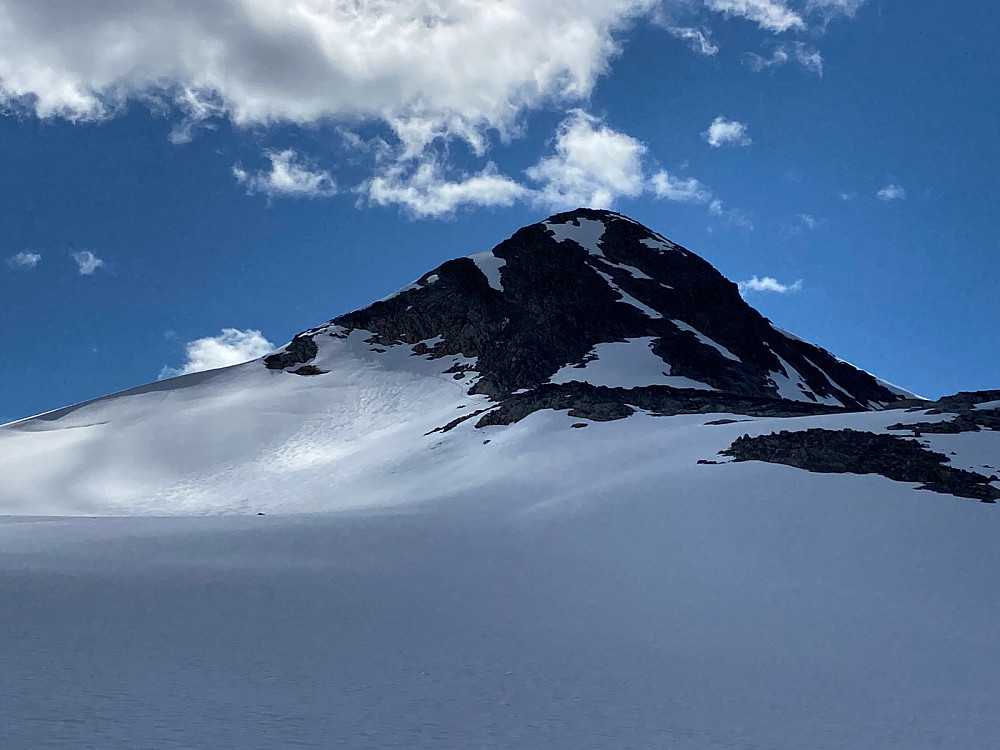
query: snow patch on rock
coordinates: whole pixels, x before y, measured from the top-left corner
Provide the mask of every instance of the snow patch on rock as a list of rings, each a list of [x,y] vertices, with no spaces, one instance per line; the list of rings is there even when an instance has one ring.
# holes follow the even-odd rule
[[[587,361],[562,367],[549,381],[559,384],[575,381],[600,386],[623,388],[632,388],[653,385],[661,385],[710,391],[715,389],[705,383],[681,376],[671,375],[670,365],[666,363],[651,350],[656,337],[642,337],[620,342],[601,343],[596,346]]]
[[[505,260],[496,256],[491,250],[468,256],[477,266],[486,278],[491,288],[503,293],[503,288],[501,274],[501,270],[506,264]]]
[[[607,230],[603,221],[582,218],[578,218],[576,223],[563,223],[559,224],[546,222],[544,226],[552,232],[556,242],[562,242],[570,240],[575,242],[585,249],[588,253],[604,258],[604,254],[599,245],[600,241]]]

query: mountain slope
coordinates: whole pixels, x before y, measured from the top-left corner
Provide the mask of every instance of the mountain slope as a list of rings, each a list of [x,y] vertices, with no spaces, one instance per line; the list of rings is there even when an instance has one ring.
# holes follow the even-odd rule
[[[883,410],[896,404],[926,411],[932,407],[774,326],[741,300],[735,286],[700,258],[616,213],[578,210],[523,229],[490,252],[448,262],[390,298],[305,332],[262,360],[158,383],[0,427],[0,514],[171,514],[274,511],[314,511],[417,502],[511,491],[530,504],[586,495],[594,485],[629,487],[639,481],[685,486],[693,476],[710,483],[736,465],[708,466],[741,435],[820,428],[889,432],[903,412]],[[993,431],[965,436],[974,455],[991,452]],[[927,481],[890,466],[882,474],[918,484]],[[994,460],[969,466],[987,484]],[[988,499],[994,490],[972,488],[970,496]],[[914,421],[946,421],[948,416],[930,414]],[[885,483],[884,477],[859,477],[857,481]]]

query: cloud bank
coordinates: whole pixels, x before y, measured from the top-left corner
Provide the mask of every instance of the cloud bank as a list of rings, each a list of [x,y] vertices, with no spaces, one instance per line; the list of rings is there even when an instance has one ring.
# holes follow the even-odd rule
[[[5,104],[25,106],[42,117],[59,116],[74,120],[95,120],[115,114],[129,98],[144,98],[174,104],[191,122],[214,116],[229,116],[236,124],[311,123],[330,117],[387,121],[414,152],[438,136],[458,136],[481,146],[487,127],[510,133],[520,111],[551,100],[585,98],[618,49],[612,34],[655,6],[657,0],[577,0],[573,3],[531,0],[297,0],[187,0],[135,3],[113,0],[69,4],[61,0],[4,0],[0,5],[0,76]]]

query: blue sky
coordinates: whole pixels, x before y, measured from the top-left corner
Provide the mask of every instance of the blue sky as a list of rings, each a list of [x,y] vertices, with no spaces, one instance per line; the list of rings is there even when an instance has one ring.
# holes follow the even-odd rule
[[[477,0],[361,0],[357,3],[226,0],[165,4],[94,0],[69,7],[56,0],[0,0],[0,344],[0,423],[173,374],[233,362],[287,341],[294,333],[381,297],[449,258],[489,248],[523,225],[576,205],[612,206],[695,251],[745,287],[747,299],[776,323],[881,376],[931,397],[963,389],[1000,387],[1000,261],[995,234],[998,213],[1000,12],[988,2],[926,3],[864,0]]]

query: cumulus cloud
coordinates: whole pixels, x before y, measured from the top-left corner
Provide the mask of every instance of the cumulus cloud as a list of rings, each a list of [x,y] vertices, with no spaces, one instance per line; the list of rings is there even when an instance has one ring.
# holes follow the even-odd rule
[[[189,123],[225,115],[239,125],[314,122],[328,118],[386,120],[418,150],[426,139],[446,135],[478,140],[489,127],[508,131],[520,110],[556,99],[583,99],[618,49],[612,33],[652,8],[657,0],[581,0],[571,3],[524,0],[354,0],[345,3],[326,0],[203,0],[179,3],[130,3],[108,0],[69,5],[63,0],[5,0],[0,11],[0,75],[5,103],[29,108],[39,115],[84,120],[114,115],[129,98],[160,100],[182,112]]]
[[[558,210],[583,206],[599,208],[611,207],[618,198],[652,194],[661,200],[708,205],[713,201],[712,191],[694,177],[681,177],[661,169],[648,177],[645,168],[646,146],[638,140],[607,125],[598,118],[579,110],[573,110],[558,127],[553,142],[551,155],[542,158],[525,172],[532,186],[500,173],[492,161],[481,173],[453,175],[442,161],[431,155],[412,160],[392,160],[358,190],[364,201],[379,205],[401,204],[414,217],[446,216],[464,205],[489,206],[507,206],[523,201]],[[732,222],[746,228],[750,224],[739,211],[719,211]]]
[[[782,66],[792,59],[808,70],[822,77],[823,73],[823,59],[819,50],[812,47],[803,42],[796,42],[792,44],[781,44],[776,47],[769,58],[764,57],[755,53],[747,53],[746,58],[746,64],[755,72],[761,72],[768,69]]]
[[[890,184],[876,192],[876,197],[880,200],[887,202],[898,200],[903,200],[906,196],[906,192],[904,188],[895,184]]]
[[[39,253],[28,251],[22,251],[7,259],[7,264],[11,269],[27,270],[34,269],[43,258]]]
[[[79,274],[82,275],[92,275],[98,269],[104,266],[105,262],[89,250],[84,250],[80,251],[75,251],[71,253],[71,257],[77,265]]]
[[[394,164],[367,183],[362,189],[372,203],[379,205],[399,204],[403,206],[415,217],[436,217],[454,213],[457,208],[467,205],[484,206],[508,206],[531,193],[528,189],[514,180],[501,174],[492,162],[481,172],[449,179],[446,175],[444,166],[437,160],[432,159],[420,163],[414,170],[405,164]]]
[[[742,17],[758,24],[762,28],[777,33],[793,30],[804,30],[807,26],[802,17],[794,11],[782,0],[706,0],[706,5],[710,10],[732,16]]]
[[[279,196],[305,198],[329,197],[336,193],[336,184],[329,171],[316,169],[309,164],[291,148],[279,151],[266,151],[265,155],[271,163],[270,170],[249,173],[239,164],[233,167],[233,173],[238,182],[246,186],[248,194],[263,194],[271,198]]]
[[[792,284],[788,285],[782,283],[772,277],[767,276],[759,279],[756,275],[749,280],[738,282],[739,292],[744,295],[757,292],[767,292],[783,294],[800,291],[802,287],[802,280],[798,280]]]
[[[232,328],[224,328],[218,336],[198,339],[187,343],[185,349],[186,361],[178,368],[164,367],[158,376],[161,379],[235,365],[255,359],[273,350],[275,346],[266,339],[260,331],[251,329],[243,330]]]
[[[715,118],[706,131],[701,136],[713,147],[720,147],[725,145],[744,146],[751,144],[751,140],[747,134],[747,125],[741,122],[728,120],[722,116]]]
[[[650,178],[650,186],[656,197],[671,201],[697,203],[708,203],[711,199],[711,191],[703,184],[695,178],[680,178],[662,169]]]
[[[581,110],[574,110],[559,127],[555,141],[555,155],[543,159],[525,172],[529,178],[542,186],[535,195],[537,201],[552,208],[572,208],[580,205],[605,209],[621,196],[636,197],[646,190],[642,164],[646,149],[645,145],[627,134],[614,130]]]

